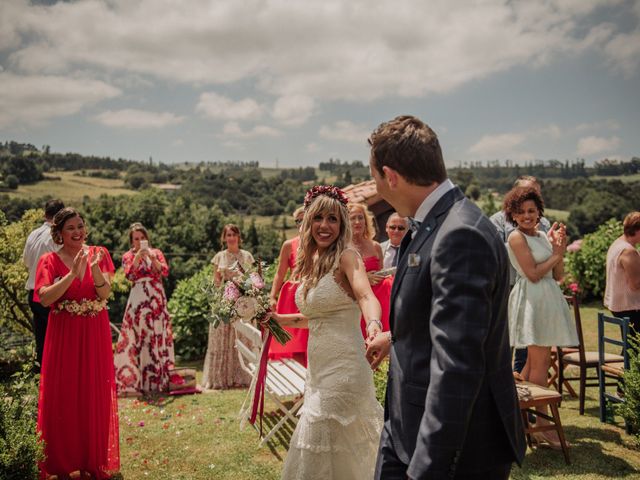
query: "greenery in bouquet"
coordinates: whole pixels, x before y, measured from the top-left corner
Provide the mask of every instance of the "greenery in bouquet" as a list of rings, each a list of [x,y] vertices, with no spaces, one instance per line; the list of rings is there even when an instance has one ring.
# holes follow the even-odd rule
[[[209,319],[212,325],[216,328],[222,324],[229,324],[237,320],[241,320],[267,329],[279,343],[284,345],[292,336],[285,330],[270,316],[271,310],[268,293],[262,274],[263,263],[259,261],[257,270],[245,270],[237,261],[230,269],[236,272],[232,279],[225,282],[221,287],[216,287],[212,279],[206,286],[206,292],[209,299]]]

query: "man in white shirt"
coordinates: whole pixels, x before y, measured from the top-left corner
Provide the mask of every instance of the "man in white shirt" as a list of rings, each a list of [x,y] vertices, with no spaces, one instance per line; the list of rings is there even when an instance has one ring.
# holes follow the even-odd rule
[[[385,269],[397,266],[398,254],[398,250],[403,239],[408,229],[408,222],[405,217],[401,217],[398,213],[395,212],[391,214],[387,220],[385,230],[388,236],[388,240],[381,243],[383,254],[383,268]]]
[[[23,253],[23,261],[29,272],[26,288],[28,292],[28,302],[33,314],[33,327],[36,343],[37,364],[35,366],[35,371],[39,373],[41,366],[42,356],[49,312],[49,308],[43,306],[33,300],[38,261],[43,254],[53,251],[59,250],[61,246],[56,244],[51,236],[51,226],[53,218],[58,211],[64,208],[64,203],[60,200],[55,199],[47,201],[44,208],[45,218],[45,222],[39,227],[30,233],[26,241]]]

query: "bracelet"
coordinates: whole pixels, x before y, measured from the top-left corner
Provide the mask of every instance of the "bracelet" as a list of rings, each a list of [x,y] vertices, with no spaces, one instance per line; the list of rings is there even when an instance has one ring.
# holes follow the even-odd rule
[[[381,331],[383,328],[381,321],[378,319],[372,319],[367,322],[366,328],[368,331],[369,326],[373,323],[376,323],[380,329]]]
[[[100,288],[106,285],[106,281],[105,280],[102,284],[98,285],[94,284],[95,289],[96,288]]]
[[[388,334],[388,338],[389,344],[393,344],[394,342],[394,340],[392,336],[392,334],[389,330]]]

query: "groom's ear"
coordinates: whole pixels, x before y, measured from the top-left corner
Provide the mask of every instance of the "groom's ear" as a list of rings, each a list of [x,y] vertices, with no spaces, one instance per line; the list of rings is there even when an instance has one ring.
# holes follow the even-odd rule
[[[387,184],[390,189],[394,189],[398,187],[399,179],[400,176],[398,172],[392,168],[387,166],[383,166],[382,169],[384,175],[382,180],[388,183]]]

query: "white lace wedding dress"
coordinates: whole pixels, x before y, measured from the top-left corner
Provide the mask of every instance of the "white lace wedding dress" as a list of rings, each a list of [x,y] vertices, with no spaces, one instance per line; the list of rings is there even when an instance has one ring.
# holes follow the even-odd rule
[[[375,396],[372,372],[365,358],[365,348],[360,328],[360,311],[356,302],[336,283],[333,273],[329,273],[318,281],[317,286],[309,291],[306,300],[302,296],[302,285],[296,291],[296,302],[302,314],[309,317],[308,362],[304,404],[299,422],[293,434],[282,474],[282,480],[354,480],[369,479],[373,477],[383,419],[383,411]]]

